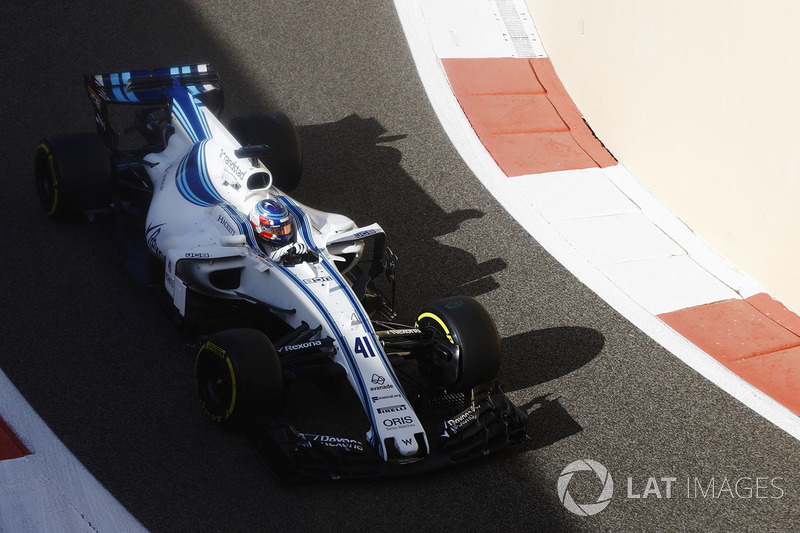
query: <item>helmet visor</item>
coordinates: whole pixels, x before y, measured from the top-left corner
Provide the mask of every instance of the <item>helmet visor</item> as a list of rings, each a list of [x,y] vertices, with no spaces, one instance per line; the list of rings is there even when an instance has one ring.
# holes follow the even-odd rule
[[[261,216],[259,219],[260,224],[258,230],[260,236],[274,242],[281,243],[289,241],[293,233],[293,222],[290,216],[277,220]]]

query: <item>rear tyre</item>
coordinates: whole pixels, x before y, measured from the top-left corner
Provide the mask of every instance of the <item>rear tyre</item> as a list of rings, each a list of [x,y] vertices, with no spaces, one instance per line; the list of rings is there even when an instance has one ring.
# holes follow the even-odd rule
[[[234,118],[229,125],[229,130],[239,143],[243,146],[267,145],[272,149],[270,155],[261,158],[262,162],[272,173],[274,185],[284,192],[291,192],[299,185],[303,167],[303,157],[301,144],[298,131],[294,123],[285,113],[278,111],[246,115]]]
[[[208,417],[222,426],[231,429],[239,428],[247,418],[277,411],[281,405],[283,394],[283,373],[278,355],[269,338],[257,329],[242,328],[222,331],[211,336],[199,350],[195,365],[195,384],[200,403]]]
[[[423,333],[424,337],[434,341],[434,345],[418,354],[419,370],[424,379],[435,387],[453,392],[470,390],[476,385],[489,382],[496,378],[500,365],[500,340],[493,320],[484,307],[475,299],[463,296],[456,296],[439,300],[425,307],[417,318],[416,325]]]
[[[110,204],[113,190],[113,171],[110,158],[102,139],[95,133],[76,133],[45,138],[37,146],[35,154],[35,177],[37,192],[43,209],[48,216],[60,220],[75,219],[83,212],[103,208]]]

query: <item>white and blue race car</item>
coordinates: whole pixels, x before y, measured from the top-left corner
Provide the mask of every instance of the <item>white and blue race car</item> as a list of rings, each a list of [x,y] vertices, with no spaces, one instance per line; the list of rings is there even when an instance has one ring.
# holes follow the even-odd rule
[[[86,89],[94,107],[98,132],[52,136],[41,141],[35,153],[35,180],[44,212],[59,221],[83,216],[109,223],[136,275],[158,288],[183,330],[196,339],[195,381],[200,402],[207,415],[222,426],[247,430],[269,469],[280,479],[321,478],[352,478],[420,472],[468,460],[524,440],[526,416],[502,393],[495,379],[500,365],[500,342],[492,318],[476,300],[466,297],[447,297],[423,308],[412,324],[395,323],[392,309],[396,260],[378,223],[359,228],[349,217],[308,208],[287,195],[298,185],[302,170],[302,152],[297,129],[285,113],[273,112],[236,117],[226,128],[217,117],[224,99],[218,74],[206,64],[85,76]],[[346,379],[360,401],[369,426],[362,438],[302,433],[279,417],[286,387],[305,378],[329,390]],[[410,363],[426,385],[422,393],[403,384],[396,369]],[[421,412],[425,397],[437,398],[451,410],[432,418]],[[134,116],[131,128],[115,129],[113,116],[125,114]]]

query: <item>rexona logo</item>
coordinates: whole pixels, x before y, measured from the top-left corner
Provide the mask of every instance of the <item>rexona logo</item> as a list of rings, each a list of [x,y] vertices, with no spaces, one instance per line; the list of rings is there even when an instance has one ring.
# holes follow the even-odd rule
[[[588,459],[583,459],[572,462],[561,472],[557,484],[557,488],[559,499],[567,510],[579,516],[589,516],[597,514],[607,507],[613,495],[613,480],[606,467],[595,461]],[[588,475],[582,472],[592,473],[599,480],[595,484],[598,488],[590,494],[578,494],[578,500],[582,502],[599,491],[599,494],[594,501],[590,501],[586,503],[578,503],[569,490],[574,475]]]
[[[280,353],[301,350],[323,346],[323,342],[320,340],[314,340],[298,344],[283,346],[277,350],[279,354]]]

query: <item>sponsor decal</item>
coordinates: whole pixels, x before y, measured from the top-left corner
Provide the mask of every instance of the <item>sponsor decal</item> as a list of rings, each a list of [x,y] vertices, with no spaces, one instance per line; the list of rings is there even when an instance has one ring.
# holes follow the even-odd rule
[[[223,178],[222,186],[229,187],[237,191],[242,187],[239,183],[232,183],[227,180]]]
[[[399,329],[397,330],[389,330],[382,332],[389,336],[394,335],[407,335],[420,334],[422,330],[416,329]]]
[[[228,231],[231,236],[236,235],[237,233],[236,229],[233,227],[227,217],[222,214],[220,214],[217,221]]]
[[[229,156],[224,149],[221,149],[219,156],[225,165],[236,178],[240,180],[243,179],[246,170],[239,167],[236,159]]]
[[[221,357],[225,357],[226,351],[222,348],[216,345],[210,341],[207,341],[204,346],[205,349],[214,353]]]
[[[401,416],[389,418],[382,420],[382,424],[386,429],[390,431],[407,428],[412,426],[414,422],[412,416],[408,415],[406,416]]]
[[[186,252],[185,255],[186,258],[210,258],[212,254],[206,253],[200,253]]]
[[[166,261],[166,257],[160,250],[158,246],[158,236],[160,235],[161,229],[166,223],[162,223],[160,224],[147,226],[146,235],[147,245],[152,252],[162,263]]]
[[[466,426],[477,420],[478,416],[478,409],[473,405],[455,417],[445,421],[445,433],[441,436],[446,437],[451,437],[455,435]]]
[[[311,442],[321,444],[329,448],[342,449],[349,452],[354,451],[364,453],[364,445],[360,442],[353,439],[342,437],[326,436],[322,435],[302,434],[302,437]]]
[[[377,390],[395,389],[394,385],[390,383],[386,385],[386,379],[383,375],[373,374],[371,380],[371,381],[375,386],[369,388],[370,392],[379,391]]]
[[[369,229],[371,230],[366,230],[358,232],[353,235],[354,239],[358,239],[363,238],[379,233],[378,231],[374,229]]]
[[[302,282],[308,285],[318,283],[328,282],[332,282],[333,278],[329,276],[321,276],[319,277],[309,278],[301,280],[304,281]]]
[[[318,347],[323,345],[323,342],[320,340],[313,340],[315,341],[310,341],[298,344],[289,345],[281,347],[278,351],[280,352],[289,351],[294,351],[303,349],[308,348]]]
[[[401,398],[401,395],[396,393],[392,393],[394,394],[389,394],[372,396],[371,399],[373,403],[376,403],[382,400],[397,398]]]
[[[401,404],[399,405],[395,405],[387,407],[378,408],[377,413],[381,414],[397,412],[402,411],[406,411],[408,406]]]

